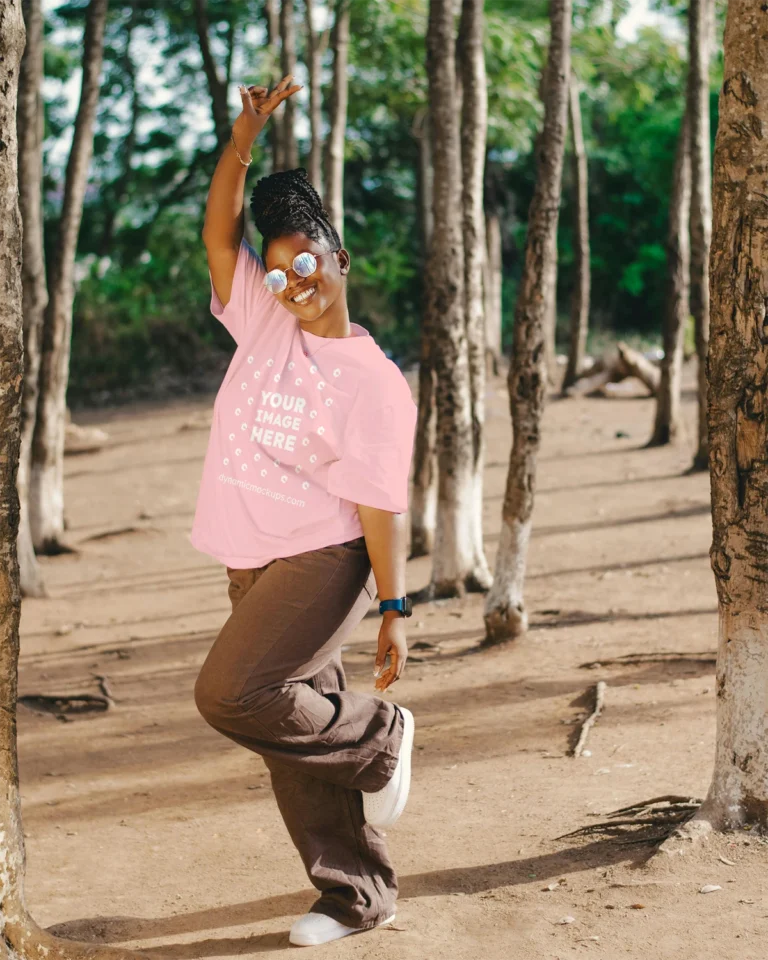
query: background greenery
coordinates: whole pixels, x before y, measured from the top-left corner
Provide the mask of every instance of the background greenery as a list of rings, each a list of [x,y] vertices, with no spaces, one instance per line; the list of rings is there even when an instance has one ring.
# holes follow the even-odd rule
[[[111,4],[95,152],[80,239],[69,400],[75,404],[157,391],[161,384],[174,392],[211,386],[232,353],[232,339],[209,313],[209,281],[200,234],[207,187],[216,156],[210,100],[202,69],[191,0],[167,4],[139,0]],[[654,0],[670,17],[671,28],[643,27],[631,42],[618,38],[615,26],[628,7],[628,0],[575,0],[574,66],[580,81],[589,164],[592,255],[592,329],[601,343],[611,336],[637,335],[657,341],[662,312],[668,193],[684,95],[685,47],[682,3]],[[345,182],[346,244],[354,257],[348,294],[354,319],[368,327],[391,355],[405,365],[417,358],[422,268],[416,202],[417,145],[411,127],[426,101],[424,58],[427,0],[352,0],[349,108]],[[487,60],[490,108],[488,164],[502,201],[504,340],[508,347],[534,174],[533,143],[541,112],[537,90],[547,39],[546,4],[537,0],[487,0]],[[55,242],[56,223],[77,89],[84,2],[62,4],[47,12],[46,85],[46,246]],[[259,0],[209,0],[211,42],[223,66],[229,30],[236,36],[231,88],[232,119],[237,109],[237,81],[263,81],[271,67],[264,46],[263,14]],[[573,281],[572,176],[567,157],[559,238],[558,308],[563,333]],[[256,151],[249,182],[269,171],[267,151]],[[713,131],[716,125],[721,64],[714,62],[712,80]],[[304,42],[301,4],[296,3],[300,61]]]

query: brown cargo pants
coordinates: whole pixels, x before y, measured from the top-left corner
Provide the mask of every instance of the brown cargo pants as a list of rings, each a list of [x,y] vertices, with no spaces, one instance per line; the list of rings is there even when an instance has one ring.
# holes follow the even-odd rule
[[[232,613],[215,640],[195,684],[195,702],[204,719],[219,732],[262,756],[269,770],[278,807],[310,879],[321,894],[311,911],[326,914],[348,926],[366,930],[393,914],[398,886],[382,834],[364,821],[361,790],[374,791],[383,787],[394,771],[403,730],[402,716],[392,702],[347,690],[339,652],[371,605],[376,589],[364,537],[275,560],[257,569],[227,569]]]

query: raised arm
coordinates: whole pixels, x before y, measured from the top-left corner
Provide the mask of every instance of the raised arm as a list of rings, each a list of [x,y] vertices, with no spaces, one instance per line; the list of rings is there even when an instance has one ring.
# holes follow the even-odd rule
[[[254,142],[266,123],[269,116],[281,102],[300,89],[300,85],[291,85],[291,76],[286,76],[271,92],[262,86],[240,87],[243,109],[233,125],[233,135],[237,151],[229,141],[222,154],[215,169],[208,195],[202,236],[206,249],[209,268],[214,288],[222,304],[226,305],[230,298],[239,249],[243,234],[244,202],[244,190],[247,168],[238,158],[238,154],[247,162]]]

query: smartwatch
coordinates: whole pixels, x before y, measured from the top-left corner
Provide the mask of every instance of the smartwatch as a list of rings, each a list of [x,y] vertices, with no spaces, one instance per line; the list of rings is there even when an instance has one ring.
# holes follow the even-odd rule
[[[379,613],[389,610],[395,610],[400,612],[401,616],[408,617],[412,615],[412,602],[410,597],[406,596],[401,598],[384,600],[380,601],[379,606]]]

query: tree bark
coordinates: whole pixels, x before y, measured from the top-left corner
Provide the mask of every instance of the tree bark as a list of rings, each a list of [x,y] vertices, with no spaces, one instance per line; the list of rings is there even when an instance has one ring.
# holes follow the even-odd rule
[[[572,298],[568,361],[563,382],[563,392],[575,383],[583,368],[589,320],[591,279],[588,191],[588,166],[583,131],[578,78],[572,74],[569,90],[569,114],[573,153],[573,171],[576,197],[575,212],[574,249],[577,268],[575,285]]]
[[[484,266],[484,294],[486,349],[486,370],[489,375],[499,376],[502,349],[502,254],[501,207],[498,184],[498,176],[488,158],[486,158],[484,199],[485,213],[486,248]]]
[[[464,302],[471,402],[474,500],[472,506],[472,528],[474,557],[472,573],[473,589],[486,591],[491,585],[492,577],[485,555],[483,541],[483,489],[485,450],[484,436],[486,379],[485,374],[485,320],[483,296],[483,271],[485,256],[485,221],[483,207],[483,190],[486,149],[488,104],[484,47],[484,0],[463,0],[457,47],[462,89],[461,126],[462,198],[462,226],[464,254]]]
[[[684,437],[684,428],[681,412],[681,384],[685,328],[690,314],[689,298],[690,260],[689,228],[691,193],[691,166],[689,117],[687,109],[682,118],[677,147],[669,207],[670,211],[667,242],[667,286],[663,327],[663,346],[664,356],[661,362],[661,379],[657,397],[653,432],[647,446],[658,446],[676,442]]]
[[[270,88],[280,79],[278,67],[279,59],[280,25],[279,21],[278,0],[264,0],[264,11],[267,29],[267,36],[271,62],[270,81]],[[272,172],[285,170],[283,140],[284,112],[284,105],[280,105],[273,113],[267,126],[268,136],[272,152]]]
[[[768,712],[768,533],[768,388],[765,372],[768,367],[768,222],[766,218],[765,181],[766,156],[765,131],[768,127],[768,39],[766,11],[752,0],[729,0],[725,37],[724,81],[719,100],[719,120],[714,159],[714,213],[711,252],[711,334],[709,358],[708,432],[712,503],[713,539],[710,554],[719,600],[719,643],[717,667],[717,734],[714,773],[708,796],[695,820],[718,830],[768,827],[768,754],[765,747]]]
[[[105,220],[100,245],[101,256],[109,256],[112,247],[117,217],[127,199],[129,186],[133,176],[132,162],[136,145],[138,124],[141,113],[141,104],[138,87],[136,64],[131,52],[131,44],[135,28],[139,20],[138,0],[132,0],[130,14],[125,33],[125,40],[122,61],[130,98],[128,129],[119,147],[120,173],[107,189]]]
[[[322,110],[321,47],[320,38],[314,28],[314,0],[305,0],[308,69],[309,75],[309,113],[311,142],[308,163],[308,176],[316,190],[322,195]]]
[[[515,638],[527,629],[527,614],[524,602],[524,585],[536,480],[536,463],[540,440],[540,427],[546,393],[545,340],[549,305],[553,296],[558,221],[567,120],[568,94],[570,74],[571,0],[549,0],[551,32],[546,68],[544,127],[537,143],[536,159],[537,179],[529,214],[524,266],[515,314],[513,355],[508,378],[513,438],[502,516],[502,529],[497,555],[494,581],[485,603],[486,642],[494,643]]]
[[[331,36],[331,45],[333,52],[333,77],[329,100],[329,120],[330,128],[326,143],[324,205],[343,243],[344,211],[343,193],[344,171],[344,153],[347,117],[348,95],[348,66],[350,19],[350,0],[336,0],[334,23]]]
[[[436,390],[435,372],[431,357],[432,334],[427,321],[426,298],[426,282],[421,289],[422,319],[420,334],[418,413],[414,446],[410,522],[410,559],[430,554],[434,544],[437,499],[436,424],[435,394]],[[424,109],[416,113],[412,129],[418,145],[419,164],[417,171],[417,184],[420,244],[420,275],[425,278],[433,230],[433,190],[432,143],[428,112]]]
[[[438,498],[432,574],[426,593],[433,597],[462,596],[467,588],[475,589],[474,577],[475,563],[473,512],[475,500],[472,410],[465,307],[464,260],[461,211],[461,151],[458,114],[456,108],[456,68],[453,0],[430,0],[427,34],[427,70],[429,89],[430,128],[433,136],[434,191],[433,198],[434,225],[427,275],[425,318],[431,341],[431,360],[435,374],[436,434],[438,473]]]
[[[24,362],[24,381],[21,414],[21,451],[18,471],[17,486],[20,505],[20,522],[17,548],[20,567],[21,589],[24,596],[47,596],[42,573],[35,555],[29,519],[29,482],[32,440],[35,425],[41,355],[41,341],[44,313],[48,298],[46,282],[43,237],[42,188],[43,174],[43,110],[41,93],[43,76],[43,16],[41,0],[27,0],[22,4],[26,28],[26,43],[19,76],[17,119],[19,155],[22,160],[18,165],[19,204],[23,227],[22,250],[22,291]]]
[[[280,10],[281,60],[281,68],[283,76],[296,74],[296,37],[294,17],[294,0],[282,0]],[[282,125],[283,157],[286,169],[293,169],[299,166],[298,147],[295,130],[295,101],[290,96],[283,104],[284,111]]]
[[[22,227],[18,200],[16,110],[20,63],[24,46],[24,25],[20,0],[6,0],[0,7],[0,158],[0,288],[4,292],[0,300],[0,784],[0,830],[2,834],[2,869],[0,873],[0,956],[25,960],[101,960],[129,958],[129,953],[96,945],[60,940],[40,929],[29,916],[24,897],[25,855],[19,787],[16,724],[21,597],[17,545],[20,512],[17,484],[21,438],[21,413],[24,369],[22,303]],[[28,62],[25,73],[34,68]],[[31,17],[33,31],[38,28]]]
[[[62,209],[58,227],[57,245],[49,274],[49,298],[44,321],[40,389],[32,450],[32,463],[30,489],[30,521],[34,546],[38,552],[56,553],[64,549],[61,540],[64,527],[63,464],[66,394],[68,381],[74,293],[74,266],[84,198],[93,146],[93,130],[99,96],[107,0],[90,0],[86,15],[84,42],[82,86],[73,139],[67,166]]]
[[[231,131],[230,126],[226,81],[222,79],[210,48],[208,16],[207,11],[207,0],[194,0],[194,10],[196,30],[206,78],[210,96],[215,131],[219,148],[223,147],[229,139]]]
[[[691,213],[690,218],[691,240],[691,311],[694,317],[698,371],[698,439],[693,464],[693,469],[704,470],[708,464],[707,417],[707,377],[706,368],[709,339],[710,307],[709,263],[712,223],[709,87],[709,70],[710,28],[712,0],[689,0],[689,69],[687,91],[687,107],[689,116],[691,145]]]

